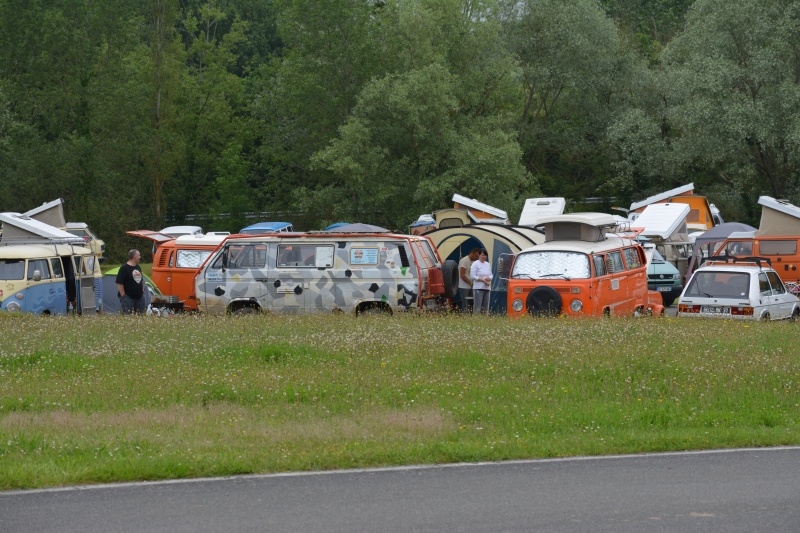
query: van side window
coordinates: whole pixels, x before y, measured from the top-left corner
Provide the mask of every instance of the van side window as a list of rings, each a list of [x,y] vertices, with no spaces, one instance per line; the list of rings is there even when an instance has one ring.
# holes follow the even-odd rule
[[[29,280],[34,278],[34,273],[37,269],[39,271],[42,279],[50,279],[50,273],[47,259],[33,259],[28,261],[28,272],[27,276]]]
[[[591,257],[594,265],[595,275],[597,277],[603,276],[607,274],[606,270],[605,259],[604,255],[595,255]]]
[[[266,245],[262,244],[248,244],[248,245],[236,247],[230,247],[231,254],[231,258],[229,266],[232,269],[255,268],[264,268],[266,265]],[[234,248],[239,248],[235,252]]]
[[[776,272],[771,271],[766,273],[771,286],[773,295],[784,294],[786,291],[785,287]]]
[[[202,264],[212,252],[211,250],[185,250],[179,249],[177,252],[176,268],[190,268],[195,269],[199,268]]]
[[[278,246],[278,250],[277,267],[297,267],[328,268],[333,266],[334,250],[333,245],[303,244],[287,244]]]
[[[607,258],[607,265],[609,273],[623,272],[625,268],[622,259],[622,255],[620,251],[613,251],[608,253]]]
[[[60,278],[64,277],[62,264],[59,258],[51,258],[50,262],[51,264],[54,279],[55,278]]]
[[[760,254],[767,255],[795,255],[797,250],[797,240],[761,240],[759,243]]]
[[[639,256],[638,252],[636,248],[625,248],[623,251],[625,256],[625,260],[628,270],[635,269],[641,267],[641,260]]]

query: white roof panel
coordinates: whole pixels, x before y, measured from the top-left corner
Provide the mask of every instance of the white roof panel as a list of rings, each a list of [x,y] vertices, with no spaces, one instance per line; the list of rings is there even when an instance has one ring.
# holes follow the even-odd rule
[[[470,199],[466,197],[456,194],[454,194],[452,200],[454,202],[470,208],[482,211],[492,215],[498,218],[507,219],[508,217],[507,212],[480,202],[474,199]]]
[[[573,213],[569,214],[553,215],[542,217],[538,220],[537,225],[566,222],[585,224],[592,226],[599,227],[613,226],[617,225],[617,221],[614,215],[604,213],[585,212],[581,213]]]
[[[534,226],[538,224],[538,219],[544,216],[563,214],[566,203],[565,198],[561,197],[554,197],[552,198],[530,198],[526,200],[519,221],[519,225]]]
[[[774,198],[767,196],[760,196],[758,202],[761,205],[772,209],[795,217],[800,218],[800,208],[784,200],[777,200]]]
[[[647,206],[641,214],[631,224],[631,229],[642,229],[641,235],[647,237],[659,237],[662,239],[667,239],[677,231],[683,229],[682,233],[686,232],[685,228],[686,218],[689,213],[691,208],[688,204],[678,203],[656,203]]]
[[[692,192],[694,189],[693,183],[679,187],[647,198],[641,201],[632,203],[630,207],[630,211],[646,206],[669,199],[672,197]]]

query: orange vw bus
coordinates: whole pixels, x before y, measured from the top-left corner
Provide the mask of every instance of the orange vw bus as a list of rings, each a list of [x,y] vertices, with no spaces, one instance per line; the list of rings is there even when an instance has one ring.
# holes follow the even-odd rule
[[[175,238],[162,233],[145,230],[127,231],[131,235],[152,240],[158,245],[153,256],[152,279],[163,295],[175,296],[179,302],[183,303],[182,310],[197,310],[195,291],[194,279],[199,269],[208,256],[212,254],[229,234],[217,233],[186,235]]]
[[[631,235],[612,234],[608,232],[617,230],[617,221],[612,215],[601,213],[576,213],[543,217],[538,222],[545,229],[545,242],[519,252],[514,258],[507,273],[508,293],[508,312],[511,317],[532,316],[633,316],[647,314],[662,315],[664,310],[661,293],[648,290],[647,263],[644,250]]]

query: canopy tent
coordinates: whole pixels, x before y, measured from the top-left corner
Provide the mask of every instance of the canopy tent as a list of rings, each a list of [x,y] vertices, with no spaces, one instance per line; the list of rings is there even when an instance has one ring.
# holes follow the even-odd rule
[[[510,254],[515,254],[522,250],[544,242],[544,234],[529,227],[492,224],[487,224],[472,224],[460,227],[442,228],[428,232],[424,235],[430,238],[437,247],[441,256],[442,260],[453,260],[457,262],[474,248],[485,248],[488,253],[488,259],[492,267],[493,279],[490,298],[490,313],[507,313],[507,294],[506,281],[501,278],[501,257]]]
[[[723,241],[735,232],[751,232],[756,231],[756,228],[746,224],[737,222],[728,222],[716,226],[698,235],[695,240],[695,247],[699,248],[708,244]]]
[[[120,305],[116,281],[116,277],[120,267],[116,267],[104,273],[102,280],[102,305],[104,314],[120,314]],[[144,294],[146,307],[150,304],[153,296],[161,296],[161,292],[156,285],[148,276],[143,274],[147,289]]]

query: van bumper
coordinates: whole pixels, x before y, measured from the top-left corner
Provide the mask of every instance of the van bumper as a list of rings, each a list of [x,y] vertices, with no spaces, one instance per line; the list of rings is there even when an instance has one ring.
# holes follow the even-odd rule
[[[669,286],[653,284],[648,284],[648,290],[655,291],[659,292],[664,300],[677,300],[683,291],[683,285],[671,285]]]

